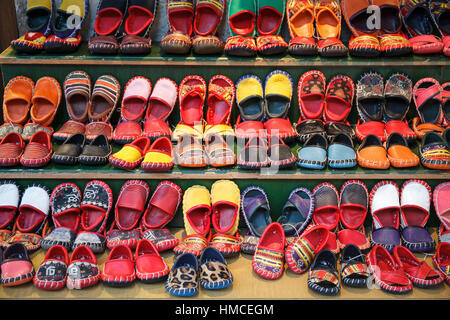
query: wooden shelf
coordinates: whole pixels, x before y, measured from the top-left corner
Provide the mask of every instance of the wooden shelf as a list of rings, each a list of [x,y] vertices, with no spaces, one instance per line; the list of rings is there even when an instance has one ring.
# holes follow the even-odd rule
[[[36,55],[17,54],[11,47],[5,50],[0,56],[0,64],[35,64],[58,65],[130,65],[141,66],[145,65],[162,66],[231,66],[238,67],[242,66],[255,67],[307,67],[316,66],[331,67],[336,66],[341,67],[345,66],[366,67],[413,66],[426,68],[432,66],[450,66],[450,58],[440,55],[421,56],[393,57],[365,58],[350,57],[340,58],[324,58],[319,56],[311,57],[296,57],[288,55],[269,57],[253,57],[249,58],[229,57],[222,55],[214,55],[204,56],[191,54],[186,56],[168,55],[161,51],[158,44],[154,44],[152,51],[149,55],[143,56],[98,56],[90,55],[87,49],[87,44],[83,43],[78,51],[70,55],[56,54],[48,54],[44,53]]]

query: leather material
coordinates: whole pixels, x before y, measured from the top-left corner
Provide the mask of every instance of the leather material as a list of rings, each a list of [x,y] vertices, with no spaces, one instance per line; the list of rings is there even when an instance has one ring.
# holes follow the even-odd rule
[[[102,282],[106,284],[118,284],[125,285],[130,283],[134,280],[136,276],[135,271],[135,267],[134,258],[132,253],[129,247],[122,245],[113,248],[110,253],[105,264],[101,274]]]
[[[34,273],[34,269],[28,254],[25,246],[19,243],[15,243],[10,246],[3,251],[2,261],[1,266],[1,283],[5,286],[13,286],[28,282],[32,280]]]
[[[282,225],[286,236],[297,236],[301,234],[305,229],[309,223],[312,218],[313,211],[314,205],[313,196],[311,192],[305,188],[300,187],[293,190],[290,194],[283,208],[280,216],[277,221]]]
[[[167,275],[170,270],[167,264],[161,256],[155,246],[151,241],[146,239],[143,239],[138,242],[136,249],[135,256],[136,272],[136,276],[143,281],[150,280],[156,281],[161,279]]]
[[[433,203],[437,216],[441,222],[445,230],[450,230],[450,211],[446,200],[450,195],[450,182],[444,182],[436,186],[433,192]]]
[[[260,237],[266,228],[272,221],[270,214],[270,207],[266,192],[261,188],[257,186],[250,186],[243,190],[241,197],[243,217],[244,217],[246,224],[249,229],[250,234]]]
[[[273,118],[264,122],[264,127],[266,130],[266,132],[269,137],[274,136],[276,136],[281,139],[287,139],[291,138],[295,136],[295,132],[289,119],[287,117],[286,119],[280,118]]]
[[[21,164],[25,166],[42,166],[46,165],[49,161],[52,153],[52,147],[51,140],[49,134],[44,131],[38,131],[32,136],[21,157]]]
[[[406,167],[415,166],[419,164],[419,157],[413,153],[409,147],[407,142],[405,138],[401,134],[397,133],[392,133],[388,138],[386,142],[386,147],[389,160],[393,166],[398,167]]]
[[[121,108],[121,119],[125,121],[130,121],[139,122],[143,117],[147,107],[150,94],[152,90],[152,85],[149,79],[140,76],[136,76],[129,80],[124,90],[123,98]]]
[[[211,188],[211,203],[212,209],[211,222],[216,232],[231,235],[235,235],[238,230],[240,206],[240,191],[237,185],[232,180],[219,180],[214,182]]]
[[[385,125],[383,122],[377,121],[371,121],[363,123],[362,124],[360,120],[358,120],[355,131],[357,138],[361,141],[362,141],[369,135],[374,135],[378,137],[382,142],[386,139],[385,134]]]
[[[210,213],[211,215],[211,202],[209,190],[205,187],[201,186],[192,186],[186,190],[183,196],[183,211],[184,223],[187,236],[197,234],[205,236],[210,232],[211,224]]]
[[[334,137],[330,144],[328,148],[328,161],[352,161],[356,160],[356,154],[354,150],[353,143],[350,137],[345,134],[339,134]]]
[[[359,165],[363,167],[378,169],[387,169],[390,165],[385,148],[383,147],[379,138],[374,135],[368,135],[364,140],[359,147],[357,151],[357,157]]]
[[[192,126],[199,124],[203,121],[203,109],[206,96],[207,88],[206,81],[201,77],[196,75],[192,75],[184,78],[181,82],[179,87],[178,96],[180,108],[180,122],[187,125]]]
[[[85,138],[84,134],[75,134],[68,138],[55,152],[53,156],[57,156],[62,157],[62,156],[71,157],[78,157],[81,153],[83,149],[85,142]]]
[[[423,249],[427,251],[431,249],[429,248],[434,248],[435,243],[429,232],[424,228],[420,227],[412,226],[411,227],[407,227],[403,229],[401,234],[403,241],[407,242],[410,244],[418,244],[425,245]],[[421,251],[423,250],[419,250],[417,251]],[[412,249],[415,251],[417,250]]]
[[[251,75],[247,75],[242,77],[237,81],[236,86],[236,100],[238,108],[242,121],[262,121],[265,115],[263,91],[263,87],[261,81],[257,76]]]
[[[391,228],[380,228],[382,229],[373,230],[371,234],[371,241],[374,243],[384,246],[388,247],[391,251],[395,246],[397,246],[401,244],[400,235],[399,231],[395,229]]]
[[[298,96],[300,113],[302,119],[320,119],[323,113],[325,102],[324,103],[326,80],[325,75],[321,72],[317,70],[313,70],[303,74],[299,80],[297,88],[297,92]]]
[[[326,183],[321,183],[313,189],[314,202],[314,207],[313,220],[316,225],[322,225],[331,231],[335,229],[338,225],[340,216],[339,201],[339,194],[336,188],[332,184]]]
[[[149,186],[144,181],[136,180],[128,180],[122,187],[116,202],[115,213],[115,223],[120,230],[129,231],[136,227],[144,211],[150,190]]]
[[[27,77],[19,76],[10,80],[5,87],[3,99],[3,118],[5,123],[22,124],[26,122],[31,104],[31,102],[35,85],[33,81]]]

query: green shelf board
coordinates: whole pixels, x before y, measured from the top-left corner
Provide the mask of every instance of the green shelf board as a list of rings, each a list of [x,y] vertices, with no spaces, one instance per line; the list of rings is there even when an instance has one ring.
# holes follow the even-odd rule
[[[450,58],[440,55],[432,55],[420,56],[414,55],[403,57],[387,57],[367,58],[353,57],[349,56],[341,58],[329,58],[317,56],[311,57],[297,57],[288,55],[284,55],[265,57],[230,57],[223,55],[196,55],[192,53],[188,55],[169,55],[162,52],[159,44],[154,44],[150,54],[143,56],[125,56],[121,55],[105,56],[92,55],[88,52],[87,43],[83,43],[77,51],[69,55],[63,54],[51,54],[43,53],[35,55],[20,54],[15,52],[11,47],[5,50],[0,56],[0,64],[30,64],[34,63],[55,64],[84,64],[89,65],[96,64],[115,65],[113,64],[126,65],[156,65],[160,64],[181,65],[205,65],[254,66],[339,66],[345,65],[352,66],[404,66],[406,65],[422,67],[437,66],[450,66]]]

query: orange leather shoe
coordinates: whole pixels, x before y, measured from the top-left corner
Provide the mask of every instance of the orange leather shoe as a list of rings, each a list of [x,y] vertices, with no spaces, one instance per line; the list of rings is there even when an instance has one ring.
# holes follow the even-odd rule
[[[312,1],[308,0],[288,0],[286,7],[286,15],[291,39],[289,43],[289,53],[293,55],[317,55],[317,47],[314,35],[315,31],[314,26],[314,5]]]
[[[377,169],[389,169],[390,163],[386,151],[382,144],[381,140],[375,135],[368,135],[364,140],[359,147],[357,151],[357,159],[359,166],[366,168]]]
[[[33,122],[39,124],[43,126],[49,126],[52,122],[55,116],[61,101],[62,93],[61,87],[57,80],[51,77],[41,77],[36,83],[36,85],[32,99],[32,106],[30,111],[30,115]]]
[[[34,82],[30,78],[22,76],[18,76],[10,80],[6,86],[4,92],[3,101],[3,117],[5,123],[22,124],[26,122],[31,104],[32,97],[34,89]]]
[[[397,168],[414,167],[418,165],[420,161],[419,157],[411,151],[406,140],[400,133],[393,133],[387,138],[386,145],[386,149],[388,154],[388,158],[392,166]]]

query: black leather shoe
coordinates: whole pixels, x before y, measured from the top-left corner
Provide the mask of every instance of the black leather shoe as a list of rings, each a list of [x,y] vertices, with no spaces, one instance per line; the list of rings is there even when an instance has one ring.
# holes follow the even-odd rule
[[[108,158],[112,151],[111,145],[109,143],[107,138],[103,133],[94,138],[90,143],[85,145],[83,150],[79,157],[79,163],[86,165],[102,165],[108,163]]]
[[[85,143],[85,135],[82,133],[76,133],[67,138],[63,144],[56,150],[52,156],[52,161],[56,163],[61,164],[72,165],[77,163],[78,158],[82,151]]]

